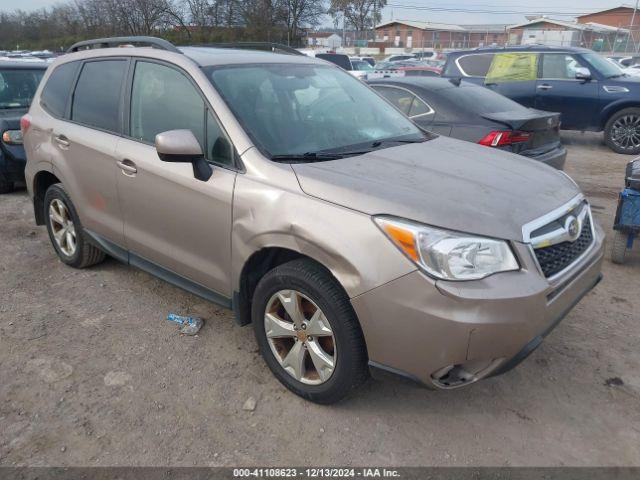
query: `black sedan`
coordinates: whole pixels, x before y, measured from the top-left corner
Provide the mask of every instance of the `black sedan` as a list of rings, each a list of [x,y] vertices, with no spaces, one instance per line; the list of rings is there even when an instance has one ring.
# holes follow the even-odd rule
[[[562,145],[560,139],[560,114],[528,109],[509,99],[488,89],[457,79],[413,77],[372,80],[367,83],[421,127],[435,133],[481,144],[490,147],[503,149],[532,158],[562,170],[566,159],[566,150]]]
[[[22,142],[22,135],[20,127],[20,119],[27,112],[34,94],[43,76],[48,65],[46,62],[28,61],[0,61],[0,193],[7,193],[13,190],[15,182],[23,181],[26,162],[26,157]]]

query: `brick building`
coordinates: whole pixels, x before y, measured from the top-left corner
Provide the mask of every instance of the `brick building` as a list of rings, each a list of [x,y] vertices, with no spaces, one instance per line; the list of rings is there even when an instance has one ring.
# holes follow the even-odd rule
[[[458,48],[473,48],[488,45],[503,45],[507,42],[506,25],[458,25],[419,21],[394,20],[378,25],[375,30],[376,34],[376,41],[390,47],[399,47],[408,49],[431,48],[437,49]]]
[[[577,23],[584,24],[594,23],[611,26],[611,27],[629,29],[632,27],[632,19],[634,30],[637,30],[640,26],[640,15],[636,15],[634,19],[634,7],[622,6],[613,8],[577,17]]]
[[[620,51],[625,50],[636,52],[640,49],[640,11],[634,15],[634,8],[624,5],[619,7],[609,9],[577,17],[577,22],[581,24],[586,24],[595,23],[609,26],[618,29],[628,31],[628,42],[626,36],[623,40],[618,40],[616,50]]]

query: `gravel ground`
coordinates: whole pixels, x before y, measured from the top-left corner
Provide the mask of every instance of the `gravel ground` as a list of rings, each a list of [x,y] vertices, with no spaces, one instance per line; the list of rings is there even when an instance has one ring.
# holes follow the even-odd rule
[[[431,391],[395,382],[370,381],[358,394],[337,406],[325,407],[308,403],[287,392],[272,376],[258,354],[251,328],[236,327],[230,313],[143,273],[111,260],[89,270],[74,271],[56,260],[44,228],[34,226],[32,208],[24,191],[0,197],[0,397],[0,465],[183,465],[220,466],[243,465],[433,465],[640,466],[640,247],[625,266],[615,266],[607,259],[604,268],[605,280],[578,306],[527,361],[508,374],[456,391]],[[571,133],[563,135],[570,151],[567,169],[591,199],[597,220],[610,232],[627,157],[614,154],[602,146],[599,135]],[[182,337],[165,319],[169,311],[201,315],[208,321],[198,337]],[[243,409],[249,399],[255,400],[255,410]]]

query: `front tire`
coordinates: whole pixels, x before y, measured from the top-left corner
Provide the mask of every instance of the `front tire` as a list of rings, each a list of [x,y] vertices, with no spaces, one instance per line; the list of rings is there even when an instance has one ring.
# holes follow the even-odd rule
[[[640,108],[626,108],[616,113],[607,121],[604,131],[605,142],[615,153],[630,155],[636,155],[640,153]]]
[[[61,183],[50,186],[46,192],[44,202],[44,218],[51,242],[58,256],[62,262],[72,267],[80,269],[94,265],[103,261],[105,257],[104,252],[88,242],[75,208]]]
[[[340,400],[366,380],[368,376],[366,345],[356,315],[344,290],[325,268],[308,259],[298,259],[279,266],[267,273],[258,284],[252,301],[252,318],[255,334],[260,351],[270,369],[282,384],[296,394],[310,401],[322,404],[331,404]]]

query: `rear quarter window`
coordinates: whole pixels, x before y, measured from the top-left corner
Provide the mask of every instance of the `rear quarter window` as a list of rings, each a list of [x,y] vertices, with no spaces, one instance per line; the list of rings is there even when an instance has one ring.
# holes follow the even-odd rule
[[[475,77],[485,77],[489,71],[495,54],[475,54],[473,55],[468,55],[460,57],[456,61],[463,75]]]
[[[79,62],[70,62],[57,66],[48,78],[41,95],[40,104],[45,110],[54,116],[64,118],[66,113],[66,107],[71,90],[72,84],[77,72],[79,66]]]
[[[127,67],[129,61],[122,59],[115,60],[99,60],[85,63],[80,74],[73,97],[71,119],[81,124],[113,132],[119,132],[119,110],[122,85]]]

